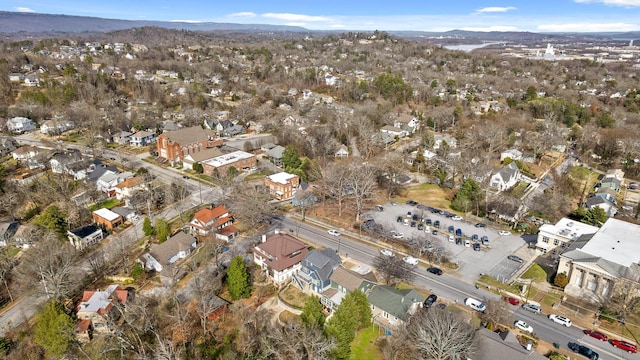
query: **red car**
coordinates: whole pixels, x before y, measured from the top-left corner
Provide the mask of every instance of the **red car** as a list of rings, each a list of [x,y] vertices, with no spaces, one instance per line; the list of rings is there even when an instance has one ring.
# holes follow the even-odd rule
[[[513,297],[509,297],[503,296],[502,299],[512,305],[519,305],[520,303],[521,302],[517,299]]]
[[[611,340],[611,344],[616,347],[623,350],[628,352],[629,353],[636,353],[637,351],[637,346],[628,342],[620,340]]]
[[[603,341],[607,341],[608,339],[608,337],[604,334],[600,332],[592,330],[584,330],[584,333],[596,339]]]

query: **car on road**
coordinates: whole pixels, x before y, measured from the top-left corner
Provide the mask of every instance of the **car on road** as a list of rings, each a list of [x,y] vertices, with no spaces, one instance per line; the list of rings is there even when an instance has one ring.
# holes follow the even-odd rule
[[[433,294],[430,294],[425,300],[423,303],[423,308],[427,309],[437,302],[437,295]]]
[[[584,330],[584,333],[596,339],[603,341],[607,341],[608,339],[608,337],[604,334],[598,331],[592,330]]]
[[[531,334],[533,334],[533,329],[530,325],[525,322],[521,320],[518,320],[514,322],[514,326],[519,329],[525,332],[527,332]]]
[[[481,247],[479,243],[474,243],[473,246],[473,250],[476,251],[481,251]]]
[[[190,177],[186,175],[185,176],[184,174],[183,179],[190,179]]]
[[[437,275],[439,276],[443,274],[443,271],[441,269],[434,267],[430,267],[426,269],[426,271],[435,275]]]
[[[391,257],[395,256],[395,254],[392,250],[386,249],[381,249],[380,251],[381,255],[382,255],[386,256]]]
[[[510,260],[520,263],[524,263],[524,260],[521,258],[515,255],[509,255],[507,258]]]
[[[482,223],[476,223],[475,226],[477,228],[485,228],[486,226],[486,224]]]
[[[484,312],[486,308],[486,306],[482,301],[472,298],[467,298],[464,300],[464,304],[469,307],[475,310],[480,312]]]
[[[418,265],[418,259],[411,256],[407,256],[403,258],[403,261],[408,264],[414,266]]]
[[[504,230],[500,230],[499,232],[498,230],[498,234],[502,236],[507,236],[512,234],[508,231]]]
[[[634,344],[629,343],[625,341],[619,340],[611,340],[611,345],[620,349],[628,352],[629,353],[637,353],[637,346]]]
[[[534,313],[535,314],[540,314],[541,312],[541,307],[537,305],[531,304],[525,304],[523,305],[522,306],[523,310],[526,310]]]
[[[512,305],[519,305],[520,303],[520,302],[517,298],[504,296],[503,295],[502,300],[507,302]]]
[[[459,221],[463,219],[461,216],[455,215],[452,217],[451,218],[452,220]]]
[[[554,314],[551,314],[547,317],[551,320],[559,324],[569,327],[571,326],[571,321],[570,319],[563,316]]]
[[[568,342],[568,348],[574,352],[582,355],[586,357],[591,360],[598,360],[599,358],[599,354],[588,347],[577,343],[570,342],[569,344]]]
[[[406,203],[407,205],[414,206],[418,205],[418,202],[417,202],[413,200],[407,200]]]
[[[404,236],[404,234],[400,232],[393,232],[392,235],[393,238],[398,239],[402,239]]]
[[[392,201],[389,203],[393,206],[396,206],[397,204],[397,202],[396,201]]]
[[[376,205],[376,207],[375,207],[377,211],[381,212],[384,211],[384,207],[381,205]]]
[[[328,234],[334,236],[340,236],[340,233],[337,231],[333,229],[331,229],[327,231]]]

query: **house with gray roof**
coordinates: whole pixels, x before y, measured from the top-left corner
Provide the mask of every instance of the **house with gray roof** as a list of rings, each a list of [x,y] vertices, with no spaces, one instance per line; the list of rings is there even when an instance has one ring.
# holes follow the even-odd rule
[[[600,207],[605,213],[609,217],[613,217],[618,211],[618,210],[614,202],[610,201],[608,197],[604,196],[598,196],[597,194],[589,197],[585,202],[585,207],[588,209],[592,209],[596,207]]]
[[[570,281],[564,290],[568,294],[596,302],[606,299],[621,289],[626,287],[628,291],[634,291],[636,296],[640,296],[637,286],[631,286],[640,283],[640,241],[638,237],[640,233],[640,225],[627,222],[610,217],[595,233],[583,235],[569,246],[560,254],[557,272],[566,274]]]
[[[18,144],[16,140],[10,137],[6,137],[8,138],[0,138],[0,157],[3,157],[9,154],[18,149]]]
[[[330,278],[333,272],[341,263],[341,259],[334,249],[329,248],[327,249],[310,251],[303,259],[301,269],[293,276],[298,280],[298,284],[303,285],[303,290],[310,289],[311,291],[319,294],[329,287],[331,283]]]
[[[155,133],[148,131],[139,131],[134,134],[132,134],[129,138],[129,144],[132,146],[140,147],[145,146],[154,142],[155,140]]]
[[[491,176],[489,184],[490,188],[498,192],[504,191],[516,185],[519,179],[520,172],[515,162],[511,162],[506,166],[499,170]]]
[[[270,160],[273,163],[278,166],[282,164],[283,153],[285,149],[285,148],[279,145],[276,145],[276,146],[268,150],[265,154]]]
[[[397,329],[401,325],[408,320],[411,315],[421,308],[424,299],[415,289],[400,289],[387,285],[377,285],[368,292],[367,298],[371,306],[373,321],[388,330],[392,331]]]
[[[180,231],[160,244],[153,244],[149,252],[144,254],[143,259],[147,270],[155,270],[160,276],[162,282],[166,284],[172,284],[186,275],[186,272],[179,267],[176,263],[181,259],[185,258],[197,247],[197,239],[191,235]]]
[[[504,331],[497,333],[484,328],[479,329],[479,346],[475,352],[469,356],[469,360],[543,360],[548,359],[542,355],[532,350],[528,350],[520,344],[513,331]]]
[[[363,272],[359,272],[347,269],[341,265],[335,268],[330,278],[331,283],[329,288],[322,292],[321,297],[321,302],[325,308],[330,312],[335,310],[340,304],[343,298],[349,293],[357,290],[367,294],[378,282],[376,277],[371,271]]]

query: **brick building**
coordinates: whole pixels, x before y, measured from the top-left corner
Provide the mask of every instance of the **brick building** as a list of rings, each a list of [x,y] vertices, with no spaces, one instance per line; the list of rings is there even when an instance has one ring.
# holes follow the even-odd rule
[[[158,137],[157,146],[158,156],[165,158],[172,164],[182,161],[187,155],[197,153],[212,147],[222,145],[222,140],[215,140],[215,131],[203,129],[199,126],[195,126],[173,131],[166,131]]]
[[[255,155],[241,151],[235,151],[230,153],[218,156],[201,162],[204,174],[211,176],[217,169],[217,174],[226,174],[229,168],[233,167],[239,170],[248,170],[251,168],[256,166],[256,159]]]
[[[264,180],[264,184],[268,187],[270,195],[275,198],[279,200],[288,200],[292,198],[300,184],[299,176],[291,174],[285,172],[281,172],[276,174],[265,176]]]

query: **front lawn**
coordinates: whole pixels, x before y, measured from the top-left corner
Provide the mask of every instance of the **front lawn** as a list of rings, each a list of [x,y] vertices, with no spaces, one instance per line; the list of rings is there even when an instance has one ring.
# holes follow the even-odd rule
[[[539,265],[534,263],[521,277],[521,278],[526,279],[531,279],[532,281],[537,283],[546,281],[547,277],[547,275],[544,269]]]
[[[111,209],[121,204],[120,203],[119,199],[118,201],[115,197],[92,205],[89,208],[90,211],[94,211],[102,208]]]
[[[350,360],[382,360],[384,358],[380,350],[376,344],[376,340],[380,335],[384,335],[383,330],[379,328],[376,324],[375,326],[368,326],[357,333],[356,334],[355,338],[351,344],[351,353]]]

